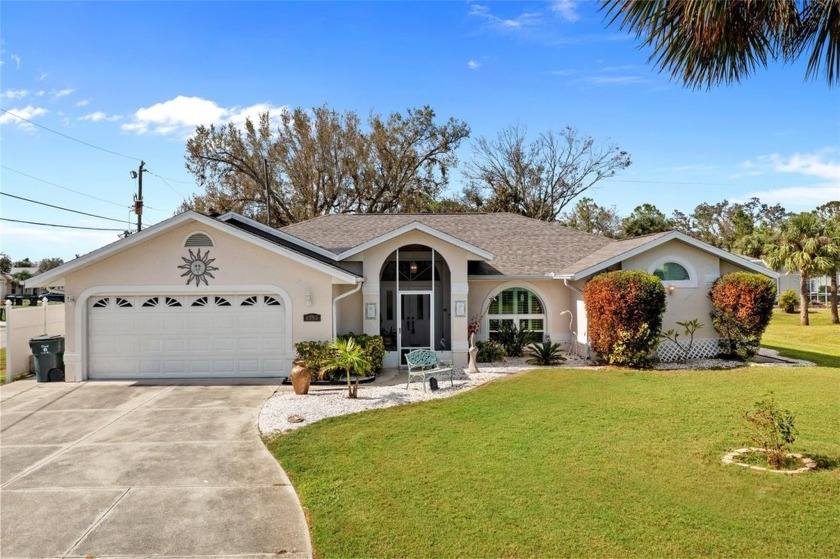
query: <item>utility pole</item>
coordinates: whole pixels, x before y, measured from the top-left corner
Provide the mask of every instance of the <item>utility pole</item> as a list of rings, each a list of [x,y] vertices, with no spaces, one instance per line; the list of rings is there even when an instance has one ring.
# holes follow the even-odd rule
[[[270,200],[269,172],[268,166],[268,162],[267,158],[263,158],[264,162],[265,189],[266,207],[266,225],[270,227],[271,225]]]
[[[132,176],[138,179],[138,193],[135,197],[134,208],[135,213],[137,216],[137,231],[140,232],[142,228],[143,197],[142,192],[142,181],[143,173],[148,171],[144,170],[145,162],[141,160],[139,167],[138,172],[132,172]]]

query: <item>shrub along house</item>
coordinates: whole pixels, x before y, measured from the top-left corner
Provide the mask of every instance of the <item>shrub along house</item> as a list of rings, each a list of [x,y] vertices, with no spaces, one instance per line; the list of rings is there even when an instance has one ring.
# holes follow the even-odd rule
[[[580,291],[587,279],[605,270],[632,269],[653,273],[662,278],[668,294],[663,326],[667,329],[682,320],[697,318],[706,325],[699,333],[698,353],[716,353],[715,335],[709,324],[709,289],[715,278],[732,271],[755,271],[774,278],[778,275],[765,267],[673,231],[619,241],[512,214],[423,214],[329,215],[275,230],[232,212],[214,219],[194,212],[185,212],[31,279],[27,286],[63,285],[67,298],[66,380],[201,377],[286,377],[294,359],[294,342],[327,339],[348,332],[382,335],[386,346],[385,367],[397,367],[407,350],[430,347],[461,365],[466,364],[469,322],[479,322],[478,339],[494,338],[502,322],[525,325],[539,338],[587,347],[586,311]]]

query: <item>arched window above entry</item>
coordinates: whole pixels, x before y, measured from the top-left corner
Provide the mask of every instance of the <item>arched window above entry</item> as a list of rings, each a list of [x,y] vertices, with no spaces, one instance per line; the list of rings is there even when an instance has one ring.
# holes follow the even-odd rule
[[[687,281],[691,279],[689,272],[683,265],[676,262],[667,261],[662,263],[654,269],[653,274],[664,281]]]
[[[184,247],[213,247],[214,243],[212,239],[208,234],[201,232],[196,232],[189,235],[186,239],[184,243]]]

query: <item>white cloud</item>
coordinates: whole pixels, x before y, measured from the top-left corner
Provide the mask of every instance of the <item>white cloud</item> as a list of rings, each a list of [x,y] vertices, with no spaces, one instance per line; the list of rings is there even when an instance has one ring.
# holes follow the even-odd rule
[[[10,124],[15,125],[19,128],[29,130],[35,127],[30,123],[21,119],[32,120],[49,112],[47,109],[30,105],[22,108],[14,108],[0,115],[0,125]]]
[[[17,90],[13,89],[9,89],[2,93],[2,98],[17,100],[21,99],[25,97],[29,94],[28,90],[19,89]]]
[[[88,105],[89,105],[90,101],[89,99],[83,99],[76,102],[75,101],[75,106],[78,107],[84,107]]]
[[[514,18],[505,18],[495,15],[488,6],[477,4],[470,4],[469,15],[479,18],[485,21],[487,25],[498,30],[517,31],[538,26],[542,23],[543,19],[542,14],[535,12],[526,12],[519,15]]]
[[[761,176],[771,174],[790,174],[817,179],[817,184],[806,186],[797,186],[770,188],[750,194],[766,202],[811,207],[833,200],[840,200],[840,148],[828,147],[812,153],[795,153],[789,156],[778,154],[763,155],[751,160],[745,161],[741,165],[743,172],[732,176]]]
[[[53,95],[53,100],[58,99],[67,96],[71,94],[76,90],[72,88],[66,88],[54,92]]]
[[[19,70],[21,62],[21,60],[20,56],[16,54],[11,54],[13,55],[10,55],[11,60],[15,62],[16,66],[16,70],[17,68]]]
[[[472,70],[475,70],[481,67],[483,65],[479,62],[471,59],[467,63],[467,67]]]
[[[765,203],[773,204],[777,203],[781,204],[789,209],[790,206],[796,207],[813,208],[833,200],[840,200],[840,183],[833,185],[801,186],[788,187],[758,191],[749,194],[747,198],[758,197]]]
[[[37,79],[39,81],[44,81],[48,76],[48,74],[42,70],[40,70],[38,74]]]
[[[574,22],[579,20],[580,16],[577,12],[577,2],[574,0],[556,0],[550,5],[550,10],[558,16],[563,19],[570,22]]]
[[[104,121],[108,121],[113,122],[121,119],[123,115],[113,115],[109,116],[105,113],[101,111],[97,111],[88,114],[77,118],[77,120],[82,121],[97,122]]]
[[[742,163],[740,167],[746,171],[742,174],[756,175],[772,172],[777,173],[798,174],[833,181],[834,184],[840,184],[840,149],[828,147],[813,153],[806,154],[796,153],[786,157],[776,153],[757,157],[755,160],[749,160]]]
[[[188,135],[199,125],[221,124],[230,122],[240,126],[248,116],[254,120],[259,113],[268,111],[274,113],[273,124],[285,108],[265,103],[257,104],[247,107],[237,107],[225,108],[210,100],[197,97],[176,96],[176,98],[137,110],[133,116],[132,122],[123,124],[121,128],[125,131],[141,134],[172,135]]]

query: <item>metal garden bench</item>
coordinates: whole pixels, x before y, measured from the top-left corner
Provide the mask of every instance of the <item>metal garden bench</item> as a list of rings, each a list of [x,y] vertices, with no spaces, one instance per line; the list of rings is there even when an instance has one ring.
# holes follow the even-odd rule
[[[448,375],[450,379],[451,386],[454,387],[453,376],[453,369],[451,361],[440,361],[435,351],[427,349],[418,349],[407,353],[405,357],[408,368],[408,377],[406,389],[408,389],[412,378],[422,378],[424,392],[427,388],[425,383],[427,378]]]

